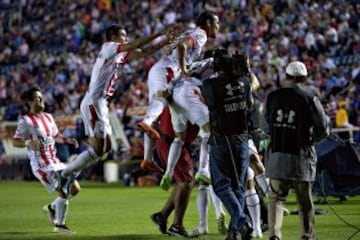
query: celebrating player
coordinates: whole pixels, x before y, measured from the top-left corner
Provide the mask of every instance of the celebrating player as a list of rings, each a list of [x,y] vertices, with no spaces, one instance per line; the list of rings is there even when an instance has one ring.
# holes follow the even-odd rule
[[[45,106],[41,90],[37,85],[22,93],[20,98],[29,108],[29,112],[19,120],[15,134],[12,141],[14,146],[20,148],[27,147],[32,171],[34,175],[44,186],[50,193],[58,191],[59,195],[52,203],[43,207],[42,211],[49,216],[50,223],[55,226],[53,231],[59,233],[72,233],[74,232],[65,225],[65,220],[69,203],[69,197],[61,191],[59,182],[57,181],[56,172],[65,168],[65,165],[57,158],[56,153],[55,142],[72,144],[76,147],[79,146],[75,138],[67,138],[60,134],[56,124],[51,114],[44,112]],[[80,186],[75,180],[70,188],[70,193],[73,197],[79,192]]]

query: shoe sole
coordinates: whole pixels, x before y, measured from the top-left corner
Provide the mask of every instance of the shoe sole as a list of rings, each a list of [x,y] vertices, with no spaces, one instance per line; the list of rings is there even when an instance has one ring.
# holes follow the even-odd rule
[[[144,123],[140,122],[141,123],[137,123],[136,126],[137,130],[139,130],[147,134],[151,139],[156,140],[160,139],[160,136],[158,132],[150,126],[149,126]]]

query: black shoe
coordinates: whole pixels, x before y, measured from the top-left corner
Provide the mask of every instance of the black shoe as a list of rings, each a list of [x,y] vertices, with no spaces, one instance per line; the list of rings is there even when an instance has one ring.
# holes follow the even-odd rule
[[[252,235],[253,230],[252,226],[248,223],[245,223],[242,228],[241,235],[241,239],[244,240],[248,240],[252,239],[251,233]]]
[[[262,224],[261,225],[261,229],[263,233],[269,230],[269,228],[268,224],[264,223]]]
[[[167,234],[167,221],[162,215],[159,211],[158,213],[155,213],[150,216],[151,220],[157,225],[159,229],[162,234]]]
[[[185,229],[184,226],[180,225],[175,225],[173,224],[167,231],[168,234],[172,236],[183,237],[189,237],[189,235]]]
[[[280,240],[280,238],[276,236],[273,236],[268,239],[270,240]]]
[[[241,233],[235,232],[229,232],[228,231],[227,236],[225,240],[240,240],[241,235],[239,234]]]

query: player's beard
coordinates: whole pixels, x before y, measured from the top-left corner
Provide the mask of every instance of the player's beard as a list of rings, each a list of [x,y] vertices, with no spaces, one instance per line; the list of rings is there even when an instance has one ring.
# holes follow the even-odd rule
[[[40,104],[35,107],[35,112],[38,113],[42,113],[44,111],[45,107],[45,105],[44,104]]]

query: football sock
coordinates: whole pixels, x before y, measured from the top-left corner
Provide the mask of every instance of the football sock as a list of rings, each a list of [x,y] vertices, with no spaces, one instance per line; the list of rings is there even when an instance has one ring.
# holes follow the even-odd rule
[[[153,161],[152,156],[153,158],[152,150],[153,152],[154,141],[146,134],[144,134],[144,158],[145,160],[150,162]]]
[[[66,199],[59,197],[57,197],[53,202],[51,205],[51,206],[55,211],[55,218],[54,223],[62,225],[65,224],[65,220],[67,213],[67,209],[69,201]]]
[[[213,187],[211,185],[209,186],[210,190],[210,195],[213,203],[214,209],[215,207],[216,218],[218,218],[221,214],[225,214],[225,212],[223,206],[223,205],[220,199],[216,194],[214,191]]]
[[[167,168],[166,169],[165,174],[167,174],[171,176],[173,176],[175,168],[182,151],[182,148],[184,143],[180,138],[176,137],[173,141],[170,146],[168,158]]]
[[[245,195],[246,201],[246,205],[248,209],[252,222],[254,230],[255,229],[261,229],[260,226],[260,201],[255,189],[249,189],[251,190],[246,190]]]
[[[199,218],[199,226],[204,229],[206,229],[208,226],[208,221],[207,223],[208,216],[209,202],[210,204],[209,197],[209,186],[205,185],[200,185],[198,189],[197,202],[197,207]]]
[[[61,172],[62,177],[67,177],[74,173],[74,172],[78,172],[84,169],[97,161],[99,158],[95,152],[92,147],[89,146],[86,151],[81,152],[75,160],[67,165],[67,167]]]

